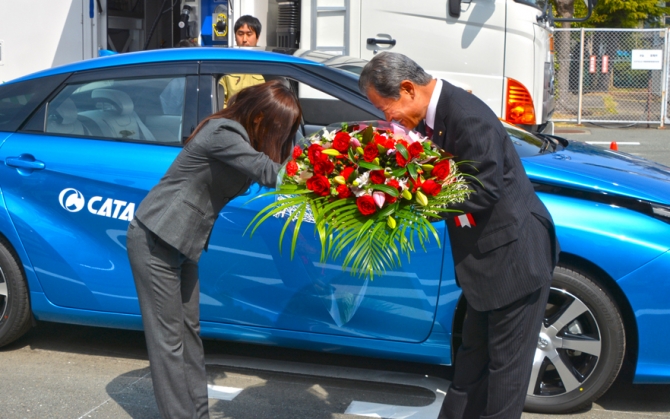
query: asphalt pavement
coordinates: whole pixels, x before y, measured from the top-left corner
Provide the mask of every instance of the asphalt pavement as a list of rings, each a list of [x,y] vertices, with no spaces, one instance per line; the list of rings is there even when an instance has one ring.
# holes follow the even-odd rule
[[[452,368],[355,357],[218,341],[205,341],[210,402],[210,418],[216,419],[346,419],[360,417],[403,419],[436,419]],[[42,322],[22,338],[0,350],[0,419],[160,419],[154,397],[143,333],[139,332],[48,323]],[[523,414],[522,419],[654,419],[670,417],[670,385],[634,385],[625,379],[618,379],[607,393],[589,408],[571,414],[557,415]]]
[[[342,419],[360,417],[434,419],[453,372],[452,368],[345,356],[225,342],[205,341],[211,418],[248,419]],[[41,323],[24,337],[0,350],[0,419],[129,419],[158,419],[143,334],[139,332],[46,323]],[[631,374],[624,373],[604,396],[584,410],[564,415],[523,414],[522,419],[647,419],[670,418],[670,385],[633,385],[628,379]],[[587,124],[582,126],[562,125],[555,128],[556,135],[609,148],[614,141],[620,151],[643,157],[670,167],[670,130],[641,127],[604,127]]]
[[[633,126],[623,125],[598,125],[586,123],[580,126],[564,124],[555,126],[555,135],[564,137],[573,140],[586,142],[600,147],[611,148],[613,141],[619,151],[643,157],[670,167],[670,127],[661,130],[656,126],[646,127],[646,123]]]

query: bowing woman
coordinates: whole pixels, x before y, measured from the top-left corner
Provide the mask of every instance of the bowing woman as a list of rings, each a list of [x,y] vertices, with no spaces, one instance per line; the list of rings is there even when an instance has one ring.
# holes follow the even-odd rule
[[[275,187],[280,162],[288,157],[301,119],[301,108],[295,95],[279,81],[270,82],[250,87],[237,94],[227,108],[213,114],[200,123],[164,176],[141,203],[128,229],[127,249],[139,300],[145,333],[155,396],[162,418],[196,419],[208,418],[207,382],[202,342],[200,338],[198,261],[208,242],[213,225],[223,207],[232,199],[246,191],[253,180],[268,187]]]

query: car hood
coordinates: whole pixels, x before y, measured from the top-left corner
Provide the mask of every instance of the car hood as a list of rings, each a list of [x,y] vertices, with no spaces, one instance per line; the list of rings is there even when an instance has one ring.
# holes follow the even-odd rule
[[[595,192],[613,194],[666,204],[670,203],[670,168],[640,157],[620,152],[593,146],[578,141],[570,141],[567,147],[556,152],[524,158],[523,162],[529,177],[535,182],[548,184]]]

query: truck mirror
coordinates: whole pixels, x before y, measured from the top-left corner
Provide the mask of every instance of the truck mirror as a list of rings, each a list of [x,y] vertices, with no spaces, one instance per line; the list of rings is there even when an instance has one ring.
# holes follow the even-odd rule
[[[458,18],[460,17],[461,5],[461,0],[448,0],[448,12],[451,17]]]
[[[548,6],[549,18],[552,23],[557,22],[582,22],[586,21],[591,17],[593,10],[597,4],[597,0],[584,0],[587,7],[587,16],[580,18],[557,18],[553,16],[552,8]]]

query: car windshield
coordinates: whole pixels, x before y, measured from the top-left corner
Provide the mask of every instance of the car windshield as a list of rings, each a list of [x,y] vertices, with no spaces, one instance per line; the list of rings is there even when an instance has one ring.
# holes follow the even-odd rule
[[[538,155],[545,151],[548,145],[549,141],[533,135],[528,132],[506,123],[503,123],[520,157],[528,157]]]

